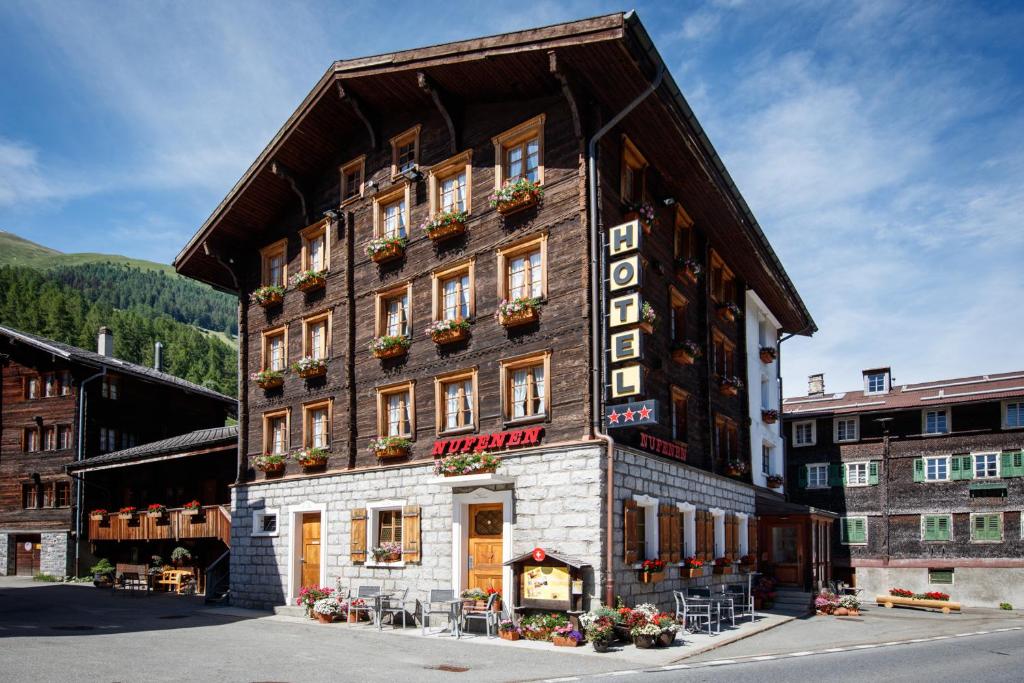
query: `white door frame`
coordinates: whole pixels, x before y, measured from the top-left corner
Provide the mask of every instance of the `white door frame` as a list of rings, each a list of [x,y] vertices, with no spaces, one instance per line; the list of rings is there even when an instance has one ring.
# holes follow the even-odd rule
[[[298,594],[301,581],[301,570],[297,569],[301,559],[302,525],[301,518],[304,513],[320,512],[321,525],[320,552],[320,586],[326,585],[327,555],[327,535],[326,531],[327,517],[326,504],[309,501],[288,507],[287,515],[289,532],[288,553],[288,577],[286,605],[294,605]]]
[[[453,493],[452,528],[452,584],[457,596],[468,584],[468,568],[467,564],[468,550],[468,506],[472,504],[499,503],[503,505],[502,546],[503,562],[507,562],[512,556],[513,506],[514,494],[512,490],[495,491],[481,488],[465,493]],[[503,566],[502,571],[503,593],[507,596],[511,595],[513,577],[511,567]]]

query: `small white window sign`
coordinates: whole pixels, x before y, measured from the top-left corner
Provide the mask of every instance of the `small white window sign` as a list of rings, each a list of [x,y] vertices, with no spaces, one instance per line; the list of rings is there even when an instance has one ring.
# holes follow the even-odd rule
[[[278,536],[278,525],[279,515],[277,509],[254,510],[252,518],[252,536],[267,537],[274,537]]]

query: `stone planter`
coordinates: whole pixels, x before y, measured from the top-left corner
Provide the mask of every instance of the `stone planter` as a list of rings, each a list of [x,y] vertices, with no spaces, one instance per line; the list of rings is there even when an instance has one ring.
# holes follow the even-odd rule
[[[539,317],[539,310],[535,307],[530,306],[518,312],[507,314],[501,314],[499,321],[502,326],[509,328],[520,326],[532,323],[537,321]]]
[[[284,381],[284,377],[276,377],[257,381],[258,387],[265,390],[271,390],[283,386]]]
[[[692,355],[684,349],[675,349],[672,353],[672,360],[677,363],[685,365],[692,365],[695,363],[696,357]]]
[[[650,649],[654,648],[658,637],[651,635],[637,635],[634,639],[634,643],[638,649]]]
[[[381,359],[387,359],[400,357],[406,355],[408,351],[408,346],[396,345],[385,349],[372,351],[374,358]]]
[[[428,238],[432,241],[436,243],[465,233],[467,229],[463,221],[457,221],[437,228],[428,233]]]
[[[532,193],[524,193],[506,201],[499,201],[496,207],[499,214],[506,216],[514,214],[535,206],[539,203],[539,195]]]
[[[404,256],[405,251],[405,247],[398,243],[391,243],[371,255],[371,260],[379,264],[398,259]]]
[[[326,278],[322,276],[321,277],[311,278],[295,286],[300,290],[306,293],[312,292],[324,288],[326,284]]]
[[[405,446],[389,446],[389,447],[375,450],[375,455],[380,459],[400,458],[409,455],[409,447]]]
[[[516,641],[520,639],[520,633],[516,631],[499,631],[500,638],[505,640],[512,641]]]
[[[469,328],[454,328],[445,331],[432,333],[431,337],[434,342],[439,345],[443,345],[448,344],[466,339],[469,335]]]
[[[673,644],[675,640],[675,632],[662,632],[657,639],[657,645],[661,647],[667,647]]]
[[[303,379],[307,379],[324,376],[327,372],[327,366],[325,365],[308,368],[297,372],[298,376]]]

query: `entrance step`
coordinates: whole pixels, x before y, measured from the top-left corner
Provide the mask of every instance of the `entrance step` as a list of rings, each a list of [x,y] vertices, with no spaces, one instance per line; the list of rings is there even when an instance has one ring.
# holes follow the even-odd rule
[[[813,593],[791,589],[783,589],[776,589],[776,595],[772,609],[766,611],[773,613],[782,614],[790,616],[801,616],[811,611],[813,597]]]
[[[304,607],[289,605],[282,605],[278,606],[274,606],[273,610],[276,615],[280,615],[303,618],[307,616],[306,611]]]

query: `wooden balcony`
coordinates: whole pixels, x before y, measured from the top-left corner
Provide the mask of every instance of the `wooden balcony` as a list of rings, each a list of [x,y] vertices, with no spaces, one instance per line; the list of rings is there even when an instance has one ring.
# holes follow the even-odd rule
[[[168,509],[162,517],[150,517],[144,512],[137,513],[132,519],[121,519],[118,513],[110,513],[101,520],[89,518],[89,541],[139,541],[217,538],[230,548],[231,517],[226,505],[203,506],[198,514],[186,515],[183,509]]]

